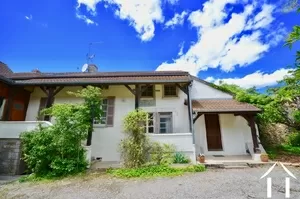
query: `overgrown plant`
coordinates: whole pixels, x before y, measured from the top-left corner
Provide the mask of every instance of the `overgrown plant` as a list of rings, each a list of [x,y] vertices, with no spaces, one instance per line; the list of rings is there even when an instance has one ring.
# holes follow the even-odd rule
[[[152,164],[153,163],[157,165],[169,165],[173,163],[174,161],[174,157],[175,151],[176,149],[174,145],[164,143],[154,142],[151,145],[150,156]]]
[[[42,127],[41,125],[36,129],[32,131],[22,133],[21,136],[22,148],[24,159],[30,171],[34,173],[36,176],[49,177],[63,176],[80,172],[86,169],[87,164],[85,156],[85,150],[81,143],[87,138],[87,133],[90,128],[90,108],[89,103],[92,102],[98,105],[99,101],[93,102],[93,92],[100,92],[100,90],[93,87],[88,87],[77,93],[79,97],[81,92],[81,94],[86,96],[83,104],[54,104],[51,108],[43,110],[45,113],[55,118],[55,122],[53,126],[47,127]],[[95,113],[100,113],[100,106],[94,108]],[[85,95],[87,93],[92,95]]]
[[[190,161],[190,160],[185,154],[178,152],[176,152],[174,156],[174,163],[189,163]]]
[[[121,157],[122,157],[125,167],[130,168],[135,168],[140,167],[146,163],[148,159],[149,152],[150,146],[149,138],[145,132],[145,126],[147,119],[148,113],[142,110],[134,110],[127,115],[124,119],[124,131],[126,134],[125,138],[121,141],[120,146]]]

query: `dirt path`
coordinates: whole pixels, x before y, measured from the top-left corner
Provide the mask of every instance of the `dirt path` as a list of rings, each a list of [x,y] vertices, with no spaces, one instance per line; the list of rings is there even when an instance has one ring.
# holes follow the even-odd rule
[[[80,199],[84,198],[93,199],[127,199],[136,198],[155,199],[157,198],[164,199],[214,198],[232,199],[236,198],[240,199],[245,198],[266,198],[266,179],[260,180],[260,176],[264,174],[268,169],[266,166],[261,168],[257,168],[217,170],[208,170],[207,172],[190,174],[172,178],[160,178],[144,180],[145,179],[130,180],[118,179],[102,174],[91,174],[83,177],[79,177],[51,182],[21,183],[17,183],[6,185],[0,188],[0,199],[18,199],[22,198],[43,199]],[[285,185],[284,185],[286,174],[281,167],[276,167],[271,174],[273,185],[273,198],[284,198]],[[291,198],[300,198],[300,181],[291,179]],[[300,178],[300,169],[294,168],[289,168],[299,180]]]

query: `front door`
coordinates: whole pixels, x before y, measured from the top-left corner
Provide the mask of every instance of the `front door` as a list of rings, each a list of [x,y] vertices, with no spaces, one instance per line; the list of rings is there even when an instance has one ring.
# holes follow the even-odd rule
[[[222,151],[222,141],[220,127],[219,118],[218,114],[206,114],[205,117],[206,133],[207,141],[208,151]]]

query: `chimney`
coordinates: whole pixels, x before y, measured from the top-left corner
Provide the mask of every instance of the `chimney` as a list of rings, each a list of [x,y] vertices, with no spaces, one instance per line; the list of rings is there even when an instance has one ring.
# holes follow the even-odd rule
[[[94,64],[88,64],[88,69],[86,70],[90,73],[93,73],[98,72],[98,67]]]
[[[37,69],[34,69],[30,72],[35,73],[41,73],[41,71]]]

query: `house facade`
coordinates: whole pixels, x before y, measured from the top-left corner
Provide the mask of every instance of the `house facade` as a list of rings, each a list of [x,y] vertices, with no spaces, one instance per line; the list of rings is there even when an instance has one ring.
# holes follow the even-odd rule
[[[185,153],[194,163],[198,154],[227,156],[236,155],[259,154],[259,147],[258,132],[254,121],[255,115],[261,110],[251,105],[235,101],[232,95],[219,90],[206,82],[181,71],[175,71],[127,72],[97,72],[95,65],[90,65],[92,72],[72,73],[43,73],[36,71],[25,73],[1,72],[2,84],[8,89],[19,89],[24,108],[20,107],[20,101],[18,97],[13,98],[13,95],[3,94],[8,92],[0,92],[0,97],[4,103],[1,107],[4,111],[0,112],[0,119],[6,121],[12,120],[23,121],[52,121],[49,117],[40,115],[39,111],[56,103],[80,103],[81,99],[69,96],[66,91],[76,91],[88,85],[98,86],[102,88],[103,103],[102,108],[104,112],[100,121],[95,121],[91,144],[91,157],[103,161],[120,161],[120,155],[118,148],[120,141],[124,138],[123,127],[123,118],[131,111],[138,108],[142,108],[149,113],[146,131],[152,140],[176,145],[176,150]],[[24,116],[16,118],[15,114],[10,107],[15,107],[24,112]]]

